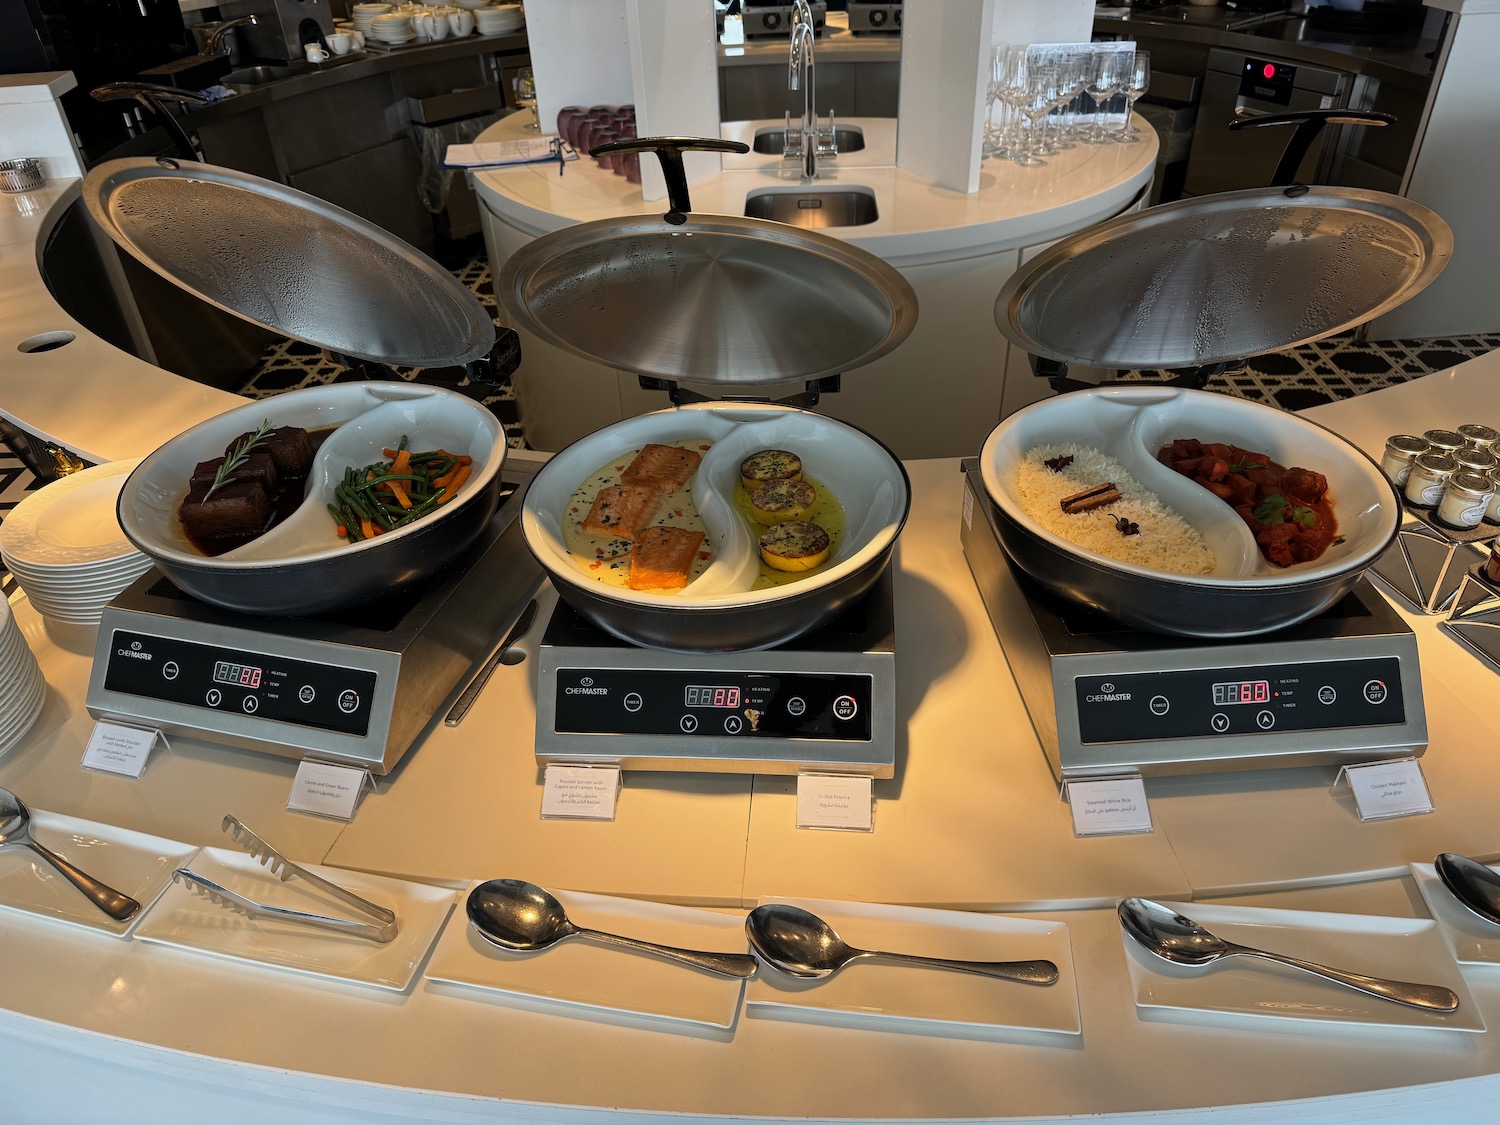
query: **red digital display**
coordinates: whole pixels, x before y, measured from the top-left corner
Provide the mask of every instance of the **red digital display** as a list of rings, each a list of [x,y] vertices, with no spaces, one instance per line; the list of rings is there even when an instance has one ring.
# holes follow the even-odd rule
[[[731,709],[738,708],[741,703],[741,689],[737,686],[720,686],[690,685],[685,687],[685,706],[691,708],[720,708]]]
[[[1269,682],[1263,680],[1232,683],[1216,683],[1212,685],[1213,702],[1215,706],[1242,704],[1268,703],[1270,699]]]

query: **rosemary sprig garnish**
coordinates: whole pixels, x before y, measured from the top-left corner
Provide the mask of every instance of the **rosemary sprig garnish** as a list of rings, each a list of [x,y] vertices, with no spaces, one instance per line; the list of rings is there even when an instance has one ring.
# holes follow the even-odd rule
[[[243,465],[252,451],[268,437],[273,427],[270,419],[265,419],[256,431],[236,445],[216,472],[214,481],[204,494],[202,501],[206,502],[214,492],[228,482],[236,471]]]

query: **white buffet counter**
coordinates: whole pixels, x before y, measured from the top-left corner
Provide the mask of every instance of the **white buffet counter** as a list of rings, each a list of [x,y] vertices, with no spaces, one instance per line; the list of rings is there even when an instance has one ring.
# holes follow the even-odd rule
[[[960,476],[953,460],[910,463],[915,505],[897,554],[899,777],[877,784],[876,829],[869,835],[796,830],[790,779],[631,774],[614,823],[541,822],[532,749],[533,662],[501,668],[462,728],[437,728],[345,826],[282,811],[295,763],[179,739],[137,781],[82,771],[78,762],[91,725],[81,703],[93,636],[48,630],[19,598],[13,607],[49,679],[49,702],[33,735],[0,762],[0,781],[38,807],[202,845],[222,844],[217,821],[232,811],[299,860],[447,881],[518,875],[547,885],[741,909],[765,895],[967,906],[1061,920],[1067,925],[1081,1012],[1081,1036],[966,1038],[869,1027],[821,1026],[741,1014],[730,1032],[694,1031],[637,1018],[466,991],[420,979],[405,995],[236,963],[0,913],[0,1035],[11,1115],[23,1120],[315,1120],[640,1119],[645,1115],[835,1119],[1011,1119],[1221,1108],[1214,1120],[1482,1119],[1500,1088],[1500,1033],[1186,1025],[1141,1018],[1134,1005],[1113,900],[1129,894],[1420,918],[1426,912],[1405,867],[1449,849],[1484,857],[1500,854],[1492,795],[1500,784],[1494,674],[1436,631],[1433,620],[1416,620],[1432,744],[1422,763],[1437,809],[1432,815],[1360,824],[1326,768],[1148,781],[1156,832],[1141,836],[1076,840],[958,546]],[[1443,374],[1312,413],[1370,449],[1388,432],[1500,414],[1488,385],[1500,368],[1495,355]],[[1477,973],[1467,979],[1487,1026],[1500,1030],[1500,975]]]

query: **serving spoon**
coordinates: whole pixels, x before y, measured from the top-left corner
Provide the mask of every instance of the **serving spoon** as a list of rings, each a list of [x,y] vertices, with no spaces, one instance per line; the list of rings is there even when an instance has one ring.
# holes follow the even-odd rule
[[[723,976],[745,978],[754,974],[757,961],[749,954],[690,950],[577,926],[568,917],[562,903],[542,887],[517,879],[494,879],[479,885],[469,894],[465,908],[471,924],[486,941],[511,951],[532,952],[544,950],[569,937],[582,937],[679,961]]]
[[[21,799],[8,790],[0,788],[0,847],[15,845],[28,847],[39,855],[82,892],[103,912],[117,921],[128,921],[140,908],[140,903],[90,876],[34,840],[30,834],[30,811]]]
[[[1454,853],[1443,853],[1435,858],[1434,867],[1442,883],[1465,908],[1486,922],[1500,925],[1500,876],[1488,866],[1468,857]]]
[[[1123,928],[1149,952],[1171,963],[1195,967],[1205,967],[1230,956],[1250,956],[1293,967],[1378,998],[1425,1010],[1451,1012],[1459,1007],[1458,995],[1445,987],[1389,980],[1346,971],[1285,955],[1236,944],[1217,936],[1195,921],[1157,902],[1139,898],[1128,898],[1120,902],[1117,912]]]
[[[1035,985],[1051,985],[1059,979],[1057,966],[1049,960],[981,962],[858,949],[846,943],[829,923],[807,910],[788,904],[764,904],[753,909],[746,918],[746,929],[752,949],[765,962],[790,975],[805,978],[821,978],[832,974],[858,958],[876,958],[917,966],[955,970]]]

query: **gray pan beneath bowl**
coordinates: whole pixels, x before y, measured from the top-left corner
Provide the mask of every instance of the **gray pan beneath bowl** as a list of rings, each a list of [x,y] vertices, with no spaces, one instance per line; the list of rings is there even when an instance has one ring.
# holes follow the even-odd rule
[[[1359,324],[1400,304],[1427,286],[1444,267],[1454,248],[1450,227],[1432,210],[1401,197],[1358,189],[1294,185],[1293,189],[1274,188],[1222,193],[1163,205],[1110,220],[1060,241],[1013,276],[997,297],[994,319],[1004,336],[1036,357],[1115,369],[1182,369],[1231,362],[1320,339]]]
[[[82,195],[91,215],[115,242],[161,276],[226,312],[284,335],[342,355],[378,363],[426,367],[461,365],[487,356],[496,341],[493,322],[481,303],[447,270],[402,240],[370,222],[308,194],[250,174],[211,165],[164,159],[132,158],[102,163],[86,175]]]
[[[917,320],[916,294],[900,273],[877,257],[839,239],[764,220],[691,213],[685,225],[673,225],[658,216],[610,219],[576,225],[542,236],[513,254],[496,282],[496,295],[518,325],[559,348],[618,369],[670,380],[719,385],[762,385],[780,380],[811,379],[855,369],[887,353],[905,339]]]

